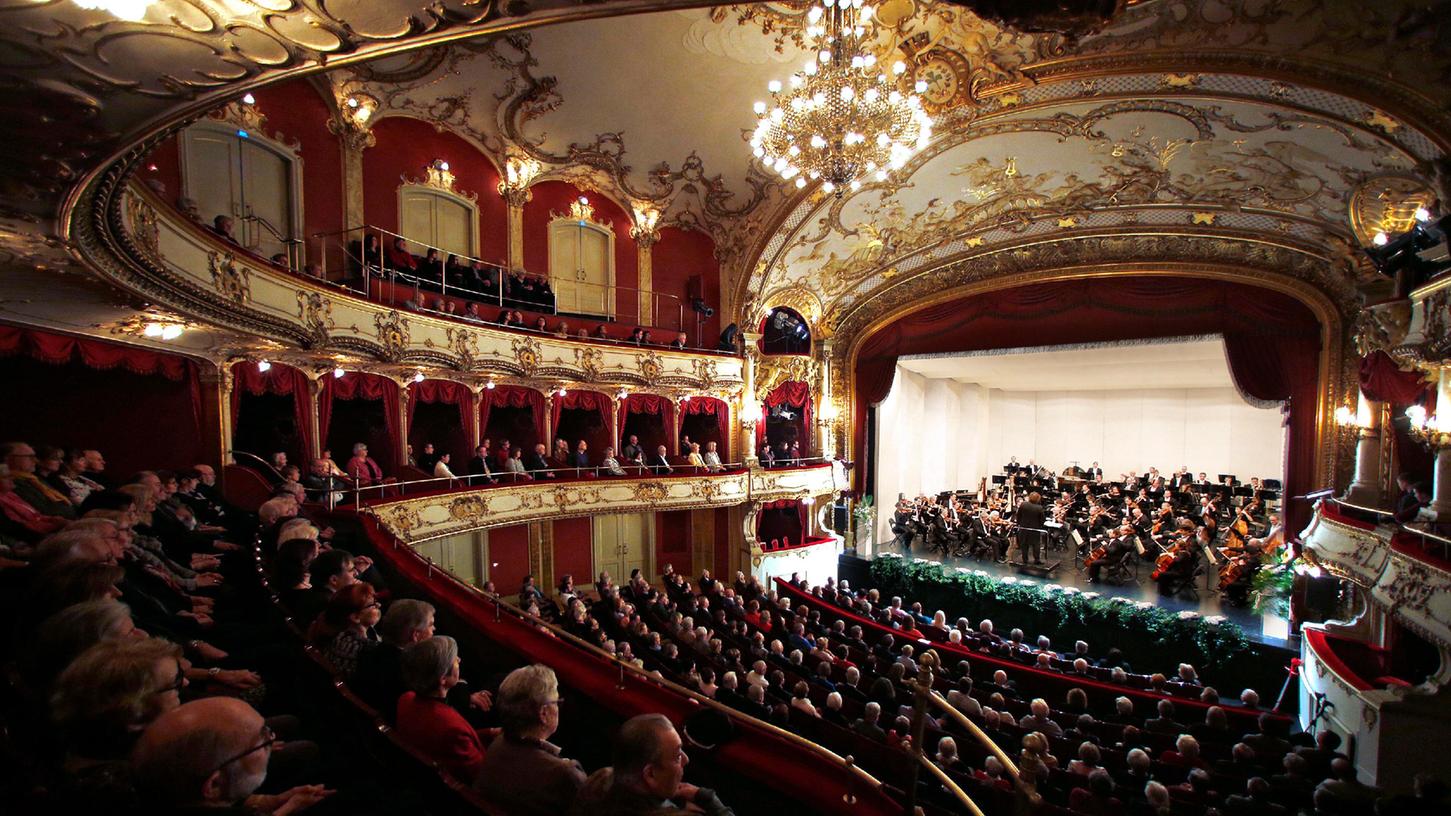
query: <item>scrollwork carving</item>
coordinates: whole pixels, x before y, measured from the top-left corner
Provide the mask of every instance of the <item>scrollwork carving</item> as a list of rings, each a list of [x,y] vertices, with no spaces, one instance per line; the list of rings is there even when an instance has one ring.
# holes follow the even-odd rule
[[[240,265],[231,253],[208,252],[208,264],[214,288],[224,299],[241,306],[251,299],[250,282],[250,271],[246,266]]]
[[[296,293],[298,305],[298,315],[308,335],[304,345],[308,348],[322,348],[328,345],[330,333],[336,326],[332,314],[332,302],[320,293],[299,289]]]
[[[394,309],[387,312],[375,314],[374,318],[378,341],[382,350],[381,355],[384,360],[395,363],[401,359],[409,343],[409,320]]]

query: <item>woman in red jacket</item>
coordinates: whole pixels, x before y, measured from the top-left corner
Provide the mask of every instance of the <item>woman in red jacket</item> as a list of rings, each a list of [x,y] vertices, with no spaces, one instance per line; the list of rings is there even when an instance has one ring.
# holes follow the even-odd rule
[[[402,739],[465,783],[471,784],[478,775],[484,759],[485,743],[495,735],[492,730],[477,731],[445,699],[449,690],[459,682],[459,660],[456,640],[446,636],[435,636],[409,646],[403,653],[402,664],[404,679],[410,689],[398,699],[396,715],[397,732]]]

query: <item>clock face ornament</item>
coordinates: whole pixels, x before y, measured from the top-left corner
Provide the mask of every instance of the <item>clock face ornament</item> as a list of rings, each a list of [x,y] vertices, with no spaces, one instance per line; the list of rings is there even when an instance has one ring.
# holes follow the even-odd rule
[[[940,50],[935,50],[925,55],[918,64],[913,73],[913,80],[925,83],[926,89],[921,95],[930,113],[936,114],[957,104],[965,87],[966,79],[964,71],[965,65],[960,65],[954,54],[945,53]]]

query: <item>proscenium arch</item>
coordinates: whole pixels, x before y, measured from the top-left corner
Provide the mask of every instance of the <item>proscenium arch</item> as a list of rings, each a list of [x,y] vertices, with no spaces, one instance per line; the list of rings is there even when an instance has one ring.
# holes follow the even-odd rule
[[[1027,270],[1016,274],[949,286],[930,296],[901,304],[876,317],[863,330],[848,338],[848,342],[838,347],[837,357],[842,364],[832,366],[832,393],[847,395],[847,423],[841,428],[845,439],[839,440],[847,458],[861,460],[866,452],[855,450],[856,428],[866,418],[858,410],[855,376],[859,353],[870,338],[911,314],[948,301],[1036,284],[1099,278],[1130,277],[1186,278],[1221,281],[1251,286],[1288,295],[1304,305],[1320,324],[1321,344],[1317,369],[1314,475],[1317,484],[1324,486],[1338,484],[1351,458],[1353,440],[1336,438],[1331,418],[1336,407],[1352,393],[1354,355],[1349,354],[1347,322],[1331,297],[1313,285],[1274,271],[1210,262],[1147,262],[1092,264],[1057,269]]]

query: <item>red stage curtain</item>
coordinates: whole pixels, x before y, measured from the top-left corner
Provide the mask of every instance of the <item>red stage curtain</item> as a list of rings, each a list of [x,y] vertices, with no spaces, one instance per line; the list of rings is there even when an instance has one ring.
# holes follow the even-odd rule
[[[775,501],[764,502],[758,518],[757,537],[759,541],[768,542],[779,540],[784,547],[802,544],[805,528],[805,508],[798,500],[784,499]]]
[[[569,390],[561,397],[556,395],[551,407],[551,427],[558,431],[561,413],[564,409],[594,411],[600,415],[604,427],[608,430],[611,426],[614,400],[611,396],[598,392]],[[572,444],[576,440],[570,440]]]
[[[771,408],[783,405],[800,409],[801,425],[799,437],[802,444],[802,456],[810,455],[805,449],[810,440],[812,395],[808,383],[800,381],[788,381],[780,384],[767,396],[763,404],[763,415],[756,427],[756,443],[758,448],[766,439],[766,427],[765,416]]]
[[[243,392],[258,396],[269,394],[292,397],[299,441],[303,447],[301,454],[304,460],[313,457],[312,424],[310,413],[311,393],[308,379],[302,371],[289,366],[273,363],[267,372],[259,371],[256,363],[244,361],[232,365],[233,385],[230,410],[233,430],[237,427],[240,414],[240,401]]]
[[[729,432],[729,406],[723,401],[713,397],[694,397],[680,403],[677,417],[676,434],[678,438],[682,432],[685,416],[690,415],[713,415],[717,421],[718,433],[718,454],[724,464],[731,461],[729,453],[731,436]],[[681,451],[681,455],[688,455],[689,451]]]
[[[490,411],[493,406],[519,408],[528,407],[532,409],[538,440],[548,445],[545,423],[545,398],[542,393],[534,389],[517,386],[501,386],[482,391],[479,416],[480,439],[485,439]],[[490,451],[497,451],[499,446],[495,445]]]
[[[1402,371],[1392,358],[1384,352],[1377,350],[1361,359],[1359,371],[1359,381],[1361,389],[1369,400],[1400,405],[1411,405],[1421,401],[1424,396],[1428,415],[1434,413],[1435,391],[1422,381],[1420,371]]]
[[[366,399],[382,401],[389,438],[394,440],[395,449],[389,454],[396,459],[400,448],[395,447],[402,443],[397,440],[399,421],[398,387],[395,382],[382,376],[360,372],[347,372],[343,377],[323,376],[319,399],[319,433],[324,445],[328,437],[328,433],[334,400]],[[335,456],[345,459],[351,456],[351,451],[334,451]]]
[[[409,383],[408,424],[411,431],[417,402],[434,403],[443,402],[457,405],[460,417],[460,425],[466,431],[471,422],[472,404],[472,394],[468,387],[460,383],[444,380],[426,379],[421,382]]]
[[[857,452],[857,481],[864,486],[866,408],[887,397],[898,357],[907,354],[1101,342],[1211,334],[1223,335],[1232,375],[1241,392],[1258,400],[1288,400],[1289,452],[1285,477],[1288,496],[1301,495],[1315,488],[1313,471],[1320,325],[1309,308],[1292,296],[1244,284],[1193,278],[1147,276],[1131,278],[1096,278],[1035,284],[961,298],[918,310],[883,329],[863,343],[855,368],[854,448]],[[1304,502],[1287,501],[1289,529],[1298,529],[1310,513]]]
[[[195,380],[195,364],[183,357],[132,347],[29,329],[0,325],[0,355],[23,354],[48,363],[61,364],[76,359],[87,367],[102,370],[121,368],[136,374],[147,375],[157,374],[173,380],[182,380],[190,376]]]

